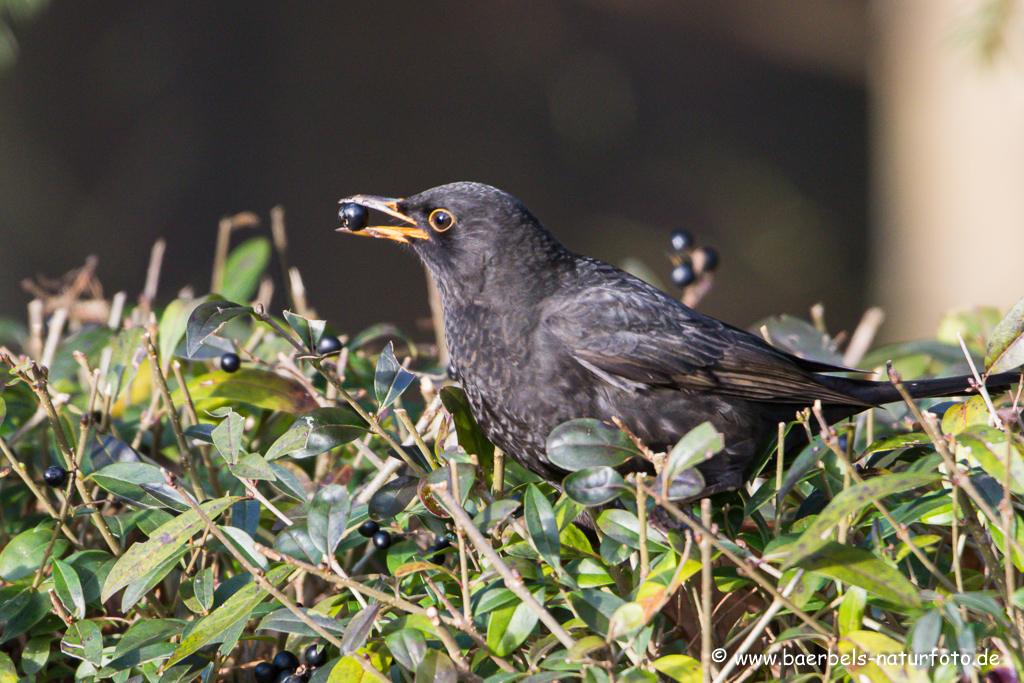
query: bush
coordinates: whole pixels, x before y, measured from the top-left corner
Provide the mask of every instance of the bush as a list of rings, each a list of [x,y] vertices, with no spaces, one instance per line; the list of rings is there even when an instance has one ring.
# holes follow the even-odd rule
[[[812,438],[811,445],[785,464],[766,453],[759,486],[686,505],[672,503],[653,481],[619,475],[610,465],[642,448],[617,429],[591,421],[568,422],[552,434],[548,451],[572,473],[561,491],[508,461],[479,433],[465,397],[433,355],[387,325],[336,340],[307,310],[274,318],[260,305],[239,305],[217,295],[176,299],[155,316],[150,313],[151,293],[123,318],[103,299],[83,301],[63,290],[42,301],[59,336],[51,343],[7,320],[0,330],[27,354],[3,351],[0,445],[9,466],[2,481],[0,576],[0,680],[250,681],[258,664],[326,645],[326,663],[298,669],[316,681],[555,681],[697,681],[708,668],[719,681],[805,678],[946,681],[1020,669],[1024,620],[1022,494],[1024,490],[1024,446],[1016,396],[994,396],[994,414],[980,396],[961,403],[878,409]],[[962,332],[974,352],[987,352],[989,364],[1020,354],[1023,304],[1002,320],[986,311],[950,316],[943,329]],[[893,358],[906,376],[965,372],[960,347],[939,341],[884,348],[864,358],[865,367]],[[272,251],[259,237],[241,245],[217,267],[220,293],[243,301],[253,296]],[[663,460],[679,481],[700,490],[695,464],[721,447],[720,436],[706,424],[683,439]],[[807,323],[785,318],[765,322],[769,336],[797,352],[838,361],[836,341]],[[59,489],[40,486],[44,470],[56,464],[71,473]],[[806,415],[781,430],[812,430]],[[277,676],[280,668],[266,663],[258,676]]]

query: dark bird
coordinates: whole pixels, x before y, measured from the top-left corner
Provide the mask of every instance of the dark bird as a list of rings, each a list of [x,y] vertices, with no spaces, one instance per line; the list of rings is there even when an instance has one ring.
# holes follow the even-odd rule
[[[792,421],[796,413],[821,399],[825,418],[832,423],[874,406],[901,400],[892,384],[826,374],[850,370],[793,356],[745,331],[695,311],[665,293],[611,265],[569,252],[516,198],[485,184],[465,182],[439,186],[403,200],[359,195],[342,200],[342,215],[356,215],[350,205],[383,212],[406,225],[366,227],[365,212],[342,230],[409,243],[437,283],[442,301],[447,341],[453,363],[480,426],[491,441],[531,471],[557,483],[568,473],[549,462],[545,440],[554,427],[573,418],[617,419],[655,453],[667,450],[690,430],[707,420],[724,435],[725,451],[700,466],[708,494],[741,486],[750,463],[776,436],[778,423]],[[971,392],[968,376],[905,383],[912,397],[958,396]],[[1007,373],[989,378],[991,386],[1007,387],[1018,375]],[[634,468],[650,469],[649,463],[633,463]]]

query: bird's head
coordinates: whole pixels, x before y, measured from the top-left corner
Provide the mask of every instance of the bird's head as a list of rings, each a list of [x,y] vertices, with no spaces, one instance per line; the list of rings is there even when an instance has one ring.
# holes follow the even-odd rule
[[[499,275],[507,277],[522,277],[523,271],[543,272],[548,266],[569,256],[568,252],[554,239],[521,202],[501,190],[480,183],[460,182],[434,188],[404,199],[357,195],[341,200],[340,216],[345,224],[339,231],[390,239],[410,245],[424,263],[440,286],[477,287]],[[359,207],[377,211],[390,216],[394,225],[367,226],[366,215]],[[502,263],[501,269],[491,268],[495,263]]]

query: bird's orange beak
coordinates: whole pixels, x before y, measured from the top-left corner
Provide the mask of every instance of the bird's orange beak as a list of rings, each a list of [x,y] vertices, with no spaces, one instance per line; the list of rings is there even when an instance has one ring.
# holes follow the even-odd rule
[[[429,236],[425,231],[417,227],[415,219],[397,210],[397,204],[402,200],[381,197],[361,195],[355,195],[341,200],[340,203],[353,203],[391,216],[414,226],[370,226],[354,232],[345,227],[338,228],[337,231],[380,238],[384,238],[409,244],[411,239],[427,240]]]

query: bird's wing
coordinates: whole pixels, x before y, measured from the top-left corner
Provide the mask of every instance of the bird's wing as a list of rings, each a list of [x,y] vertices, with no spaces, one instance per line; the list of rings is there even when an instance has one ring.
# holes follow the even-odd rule
[[[826,403],[863,404],[859,400],[823,384],[813,372],[844,370],[796,357],[773,347],[749,333],[693,311],[659,291],[631,278],[593,286],[581,286],[547,303],[542,324],[578,363],[617,387],[633,391],[647,386],[711,392],[767,402],[807,403],[819,398]]]

